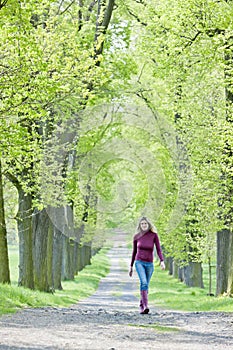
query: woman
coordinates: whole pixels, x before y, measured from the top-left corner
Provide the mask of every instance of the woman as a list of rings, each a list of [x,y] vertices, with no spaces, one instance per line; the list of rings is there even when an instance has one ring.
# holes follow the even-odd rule
[[[153,260],[154,254],[154,245],[156,248],[157,254],[160,260],[161,269],[165,270],[165,265],[163,256],[162,251],[160,245],[159,238],[148,218],[142,217],[139,222],[136,233],[133,240],[133,249],[132,256],[129,273],[130,278],[133,274],[133,266],[135,261],[135,266],[140,282],[140,293],[141,297],[140,302],[140,314],[149,314],[148,301],[148,293],[149,283],[154,270]]]

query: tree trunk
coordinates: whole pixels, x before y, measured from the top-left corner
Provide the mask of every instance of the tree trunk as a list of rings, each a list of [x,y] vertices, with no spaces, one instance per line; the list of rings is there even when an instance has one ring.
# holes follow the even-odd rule
[[[74,268],[74,274],[77,275],[78,273],[78,253],[79,253],[78,249],[79,243],[76,241],[74,241],[74,256],[73,260]]]
[[[184,267],[179,267],[178,272],[178,277],[181,282],[184,282]]]
[[[54,287],[49,285],[48,270],[48,240],[49,222],[49,218],[46,209],[44,209],[41,211],[35,210],[33,218],[33,223],[34,245],[34,278],[35,288],[40,291],[49,292]]]
[[[222,178],[224,181],[221,197],[219,200],[219,215],[225,224],[226,229],[223,230],[217,233],[217,276],[216,295],[227,294],[232,294],[233,274],[233,266],[232,231],[232,222],[233,212],[232,207],[233,185],[233,180],[232,171],[233,163],[232,140],[231,136],[232,134],[233,117],[232,113],[233,95],[231,82],[232,80],[232,50],[227,38],[225,45],[225,76],[226,86],[225,90],[226,96],[226,121],[227,127],[225,131],[225,139],[222,162],[223,166],[222,171]]]
[[[49,218],[48,236],[47,253],[47,267],[48,285],[50,286],[50,290],[53,292],[54,291],[53,274],[53,236],[54,228],[53,224]]]
[[[95,54],[95,58],[96,58],[102,54],[103,50],[104,43],[103,34],[105,34],[109,25],[113,11],[115,0],[107,0],[109,1],[103,0],[99,0],[98,3],[97,18],[96,22],[95,43],[95,49],[94,47]],[[99,63],[97,60],[97,65],[99,65]]]
[[[61,276],[62,272],[62,234],[60,230],[55,226],[54,227],[53,249],[53,288],[58,290],[62,290]]]
[[[91,245],[86,243],[83,248],[84,248],[84,260],[85,258],[84,262],[85,266],[90,265],[91,263]]]
[[[82,270],[82,266],[81,255],[81,249],[82,249],[80,244],[78,244],[77,251],[77,262],[76,271],[79,272]]]
[[[173,265],[172,269],[173,273],[173,277],[178,279],[178,272],[179,268],[177,263],[173,258]]]
[[[75,247],[73,238],[74,238],[73,212],[73,210],[71,206],[66,205],[61,208],[63,221],[61,224],[62,226],[62,234],[63,232],[62,240],[63,244],[62,265],[62,280],[73,280],[74,278],[75,271],[74,260],[74,247]]]
[[[78,251],[78,255],[77,264],[78,262],[77,270],[80,271],[85,267],[85,251],[84,246],[79,244]]]
[[[167,257],[169,258],[165,258],[166,270],[168,270],[169,275],[173,275],[173,258],[171,257]]]
[[[19,274],[18,285],[21,286],[32,289],[34,289],[33,259],[33,244],[32,235],[33,237],[32,230],[32,199],[31,194],[26,194],[21,186],[17,186],[18,192],[19,202],[18,207],[17,220],[19,240]]]
[[[9,259],[8,254],[7,237],[7,233],[5,219],[4,203],[3,192],[2,167],[1,169],[1,158],[0,160],[0,283],[10,283],[10,278]]]
[[[228,289],[229,273],[229,263],[230,255],[229,248],[231,245],[231,237],[232,233],[228,230],[227,229],[217,232],[217,260],[216,275],[217,273],[216,294],[217,296],[222,294],[227,293]]]
[[[64,235],[62,236],[63,246],[63,252],[62,271],[62,280],[73,280],[74,278],[74,271],[73,260],[74,255],[73,252],[74,246],[73,241],[69,239],[70,238]]]
[[[76,255],[77,255],[75,259],[76,260],[76,264],[75,271],[76,269],[76,274],[83,269],[84,265],[83,266],[82,251],[83,247],[80,243],[81,239],[84,234],[84,231],[85,227],[83,223],[81,226],[75,229],[75,238],[77,243],[76,252],[77,250]]]
[[[229,267],[228,272],[229,270],[228,277],[228,285],[227,294],[232,297],[233,295],[233,233],[231,230],[230,234],[229,251]]]
[[[57,289],[62,290],[61,278],[62,264],[62,242],[61,223],[63,222],[63,218],[61,214],[61,208],[57,208],[49,206],[46,210],[49,218],[48,244],[49,249],[48,250],[48,280],[49,284],[52,288],[53,291]]]
[[[184,282],[187,286],[191,287],[195,287],[204,288],[203,281],[203,276],[202,272],[203,272],[202,268],[202,264],[198,262],[189,262],[189,264],[190,265],[184,266]]]
[[[74,249],[75,245],[72,238],[74,236],[73,223],[73,212],[72,207],[68,206],[60,206],[62,207],[55,208],[49,207],[49,216],[54,226],[53,252],[53,285],[54,289],[62,290],[62,280],[73,280],[76,267],[74,263]]]

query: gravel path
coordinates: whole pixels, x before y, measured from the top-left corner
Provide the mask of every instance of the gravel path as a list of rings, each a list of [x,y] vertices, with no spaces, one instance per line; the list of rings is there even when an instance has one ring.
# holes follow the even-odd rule
[[[52,350],[62,350],[66,349],[85,350],[154,350],[158,349],[175,350],[212,350],[233,349],[233,314],[211,312],[203,313],[187,313],[162,310],[150,306],[150,314],[141,316],[138,312],[138,300],[135,295],[138,289],[136,273],[131,280],[125,269],[129,265],[130,253],[123,242],[124,237],[119,231],[117,238],[109,254],[112,263],[109,275],[101,281],[99,288],[96,293],[89,298],[69,308],[55,308],[25,309],[13,315],[5,316],[0,318],[0,350],[39,350],[43,349]]]

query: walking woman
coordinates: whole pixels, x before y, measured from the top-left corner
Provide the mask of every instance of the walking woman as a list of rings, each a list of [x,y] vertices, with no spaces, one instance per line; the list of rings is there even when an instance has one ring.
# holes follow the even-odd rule
[[[133,266],[135,261],[135,266],[140,282],[140,293],[141,297],[140,302],[140,314],[149,314],[148,301],[148,292],[150,280],[152,276],[154,269],[153,259],[154,257],[154,245],[156,248],[157,254],[160,260],[160,265],[163,270],[165,269],[165,265],[163,256],[158,235],[152,225],[150,221],[146,217],[142,217],[139,221],[137,229],[137,233],[134,235],[132,256],[129,273],[130,278],[133,274]]]

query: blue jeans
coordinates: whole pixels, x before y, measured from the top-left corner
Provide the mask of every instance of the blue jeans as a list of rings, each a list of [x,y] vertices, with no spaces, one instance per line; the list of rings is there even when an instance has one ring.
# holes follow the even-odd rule
[[[154,270],[154,266],[153,262],[147,262],[139,260],[136,260],[135,262],[135,266],[140,282],[140,290],[148,290],[149,286],[149,283],[152,276]]]

